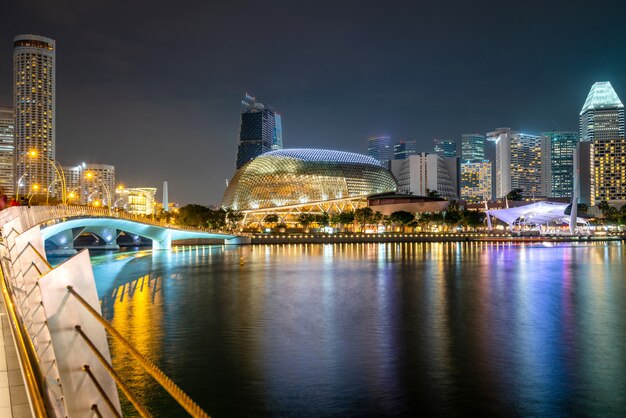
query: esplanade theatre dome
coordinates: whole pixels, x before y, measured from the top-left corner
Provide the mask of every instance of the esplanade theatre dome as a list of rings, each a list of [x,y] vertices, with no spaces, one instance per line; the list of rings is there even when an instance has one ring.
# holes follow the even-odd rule
[[[396,191],[397,185],[391,173],[384,168],[378,161],[368,156],[348,152],[318,149],[283,149],[265,153],[248,162],[237,171],[230,182],[222,200],[222,206],[240,210],[260,209],[350,198],[392,191]]]

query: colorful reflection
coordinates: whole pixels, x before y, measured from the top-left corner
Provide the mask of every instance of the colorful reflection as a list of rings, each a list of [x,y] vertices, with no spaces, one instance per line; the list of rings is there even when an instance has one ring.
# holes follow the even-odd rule
[[[213,416],[467,415],[618,416],[626,414],[626,278],[621,270],[626,257],[623,244],[558,245],[554,246],[489,243],[392,243],[388,244],[278,245],[239,247],[187,247],[168,252],[96,260],[95,271],[105,316],[144,353],[158,364]],[[114,364],[124,367],[132,383],[159,416],[178,412],[113,342]]]

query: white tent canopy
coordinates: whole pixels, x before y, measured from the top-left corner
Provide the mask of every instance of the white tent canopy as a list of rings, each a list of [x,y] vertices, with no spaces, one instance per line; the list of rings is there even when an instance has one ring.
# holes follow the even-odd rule
[[[514,224],[521,224],[531,226],[535,226],[547,224],[556,221],[569,225],[570,221],[570,216],[564,213],[570,204],[547,202],[537,202],[526,205],[512,208],[493,210],[488,210],[487,215],[496,217],[510,226]],[[577,223],[588,224],[585,220],[581,218],[577,218]]]

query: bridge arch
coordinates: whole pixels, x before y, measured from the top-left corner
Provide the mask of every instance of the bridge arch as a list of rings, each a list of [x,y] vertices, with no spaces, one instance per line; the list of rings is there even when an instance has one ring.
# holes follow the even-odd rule
[[[60,220],[55,223],[43,226],[41,231],[44,242],[58,234],[78,228],[92,230],[97,228],[101,228],[113,230],[121,230],[131,234],[138,235],[153,240],[153,249],[164,249],[171,248],[171,240],[194,239],[219,239],[232,240],[237,237],[233,235],[196,231],[189,231],[176,229],[172,229],[113,217],[82,217],[65,220]]]

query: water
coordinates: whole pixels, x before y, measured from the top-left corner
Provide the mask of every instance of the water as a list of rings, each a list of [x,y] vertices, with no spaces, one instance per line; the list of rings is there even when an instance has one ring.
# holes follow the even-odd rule
[[[391,244],[289,245],[242,247],[210,247],[174,252],[106,254],[93,259],[104,316],[143,353],[153,360],[211,415],[216,417],[277,416],[410,416],[420,415],[626,416],[626,248],[620,244],[503,245],[480,243],[397,243]],[[176,416],[181,412],[129,358],[119,346],[112,341],[113,363],[157,416]]]

